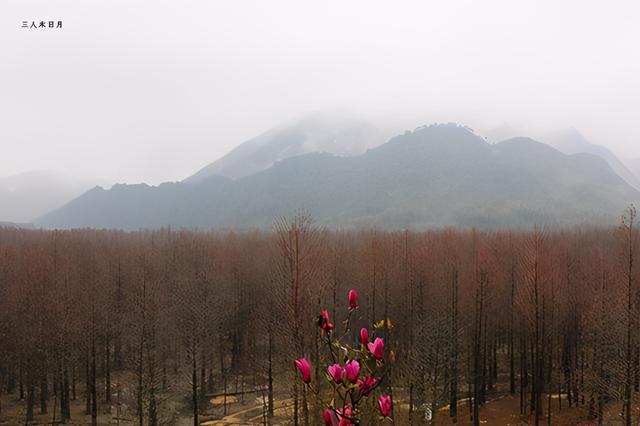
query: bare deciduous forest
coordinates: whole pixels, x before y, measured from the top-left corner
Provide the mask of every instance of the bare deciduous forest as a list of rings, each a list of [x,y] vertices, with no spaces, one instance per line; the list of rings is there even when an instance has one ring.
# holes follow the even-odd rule
[[[640,387],[638,235],[633,225],[636,213],[631,207],[618,228],[534,229],[530,231],[486,231],[448,229],[433,231],[335,231],[318,228],[304,215],[278,221],[271,232],[198,232],[168,229],[134,232],[86,230],[58,231],[0,229],[0,420],[7,424],[45,423],[92,424],[321,424],[324,407],[299,379],[293,360],[306,356],[311,365],[311,381],[320,394],[331,392],[322,369],[332,361],[321,347],[323,329],[318,326],[318,315],[324,310],[340,330],[347,315],[352,315],[344,338],[358,347],[361,327],[384,332],[389,374],[374,392],[393,396],[393,424],[508,424],[565,424],[589,420],[597,424],[638,424]],[[361,406],[361,425],[383,423],[374,398]],[[348,314],[347,292],[357,289],[361,306]]]

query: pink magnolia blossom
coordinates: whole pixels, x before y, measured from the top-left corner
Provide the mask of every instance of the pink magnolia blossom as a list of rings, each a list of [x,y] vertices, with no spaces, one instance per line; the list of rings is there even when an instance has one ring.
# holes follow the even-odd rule
[[[337,422],[336,421],[332,410],[330,409],[326,409],[323,411],[323,415],[325,426],[337,426]]]
[[[321,318],[326,322],[330,321],[329,320],[329,315],[327,310],[323,310],[320,315]]]
[[[386,417],[390,416],[392,405],[392,397],[388,395],[380,395],[378,402],[380,412],[381,416]]]
[[[299,372],[301,380],[307,384],[311,382],[311,366],[309,362],[304,358],[302,358],[295,361],[295,365]]]
[[[357,299],[358,293],[355,289],[351,289],[348,294],[349,306],[350,310],[354,310],[358,308]]]
[[[366,376],[364,380],[358,380],[357,384],[359,389],[363,396],[367,397],[371,391],[372,391],[375,386],[377,382],[377,380],[369,374],[369,375]]]
[[[369,336],[368,329],[363,327],[360,331],[360,340],[361,344],[366,346],[369,342]]]
[[[318,319],[318,326],[326,333],[328,333],[332,331],[334,327],[333,323],[330,321],[328,312],[327,310],[323,310],[319,316]]]
[[[379,360],[383,358],[384,352],[384,340],[381,338],[376,338],[374,342],[366,344],[370,352],[375,358]]]
[[[328,322],[325,327],[324,330],[326,333],[330,333],[334,328],[334,326],[332,322]]]
[[[351,408],[347,406],[344,410],[340,409],[336,410],[339,418],[340,419],[339,426],[350,426],[354,424],[348,419],[351,417]]]
[[[335,383],[339,383],[341,382],[343,377],[344,371],[340,365],[336,363],[328,367],[327,370],[330,376],[331,376]]]
[[[352,384],[357,382],[360,371],[360,365],[358,361],[356,360],[351,360],[346,363],[345,367],[345,371],[348,382],[349,380]]]

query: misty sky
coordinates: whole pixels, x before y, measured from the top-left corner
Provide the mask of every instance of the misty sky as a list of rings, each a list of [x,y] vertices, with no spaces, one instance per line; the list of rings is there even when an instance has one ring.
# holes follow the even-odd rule
[[[185,1],[1,0],[0,5],[0,176],[36,169],[63,170],[79,176],[152,183],[182,179],[229,151],[235,145],[274,125],[309,112],[330,108],[347,108],[373,120],[411,128],[435,121],[457,121],[479,128],[510,124],[537,129],[576,126],[592,141],[610,147],[623,157],[640,157],[640,24],[640,1],[344,1],[215,0]],[[22,21],[63,20],[63,30],[32,30],[20,28]]]

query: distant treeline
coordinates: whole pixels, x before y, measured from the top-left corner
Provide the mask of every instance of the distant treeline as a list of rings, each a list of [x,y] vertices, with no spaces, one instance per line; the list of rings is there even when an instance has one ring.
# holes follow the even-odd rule
[[[348,289],[358,289],[361,306],[349,331],[356,346],[360,330],[389,317],[393,322],[386,345],[396,354],[393,370],[384,390],[410,406],[408,413],[398,409],[394,415],[398,424],[418,423],[427,407],[448,407],[451,417],[479,419],[478,410],[493,394],[509,393],[520,396],[520,413],[533,413],[536,423],[544,421],[551,405],[588,407],[590,417],[602,420],[607,404],[624,402],[622,414],[630,423],[640,386],[640,298],[638,234],[633,225],[635,210],[629,209],[620,227],[488,232],[452,229],[423,232],[337,231],[318,228],[304,215],[277,221],[272,232],[222,233],[164,229],[142,232],[84,230],[58,231],[0,229],[0,391],[24,399],[27,422],[55,396],[60,420],[69,421],[71,400],[83,400],[95,424],[98,412],[118,398],[127,398],[141,425],[170,423],[176,400],[197,422],[204,394],[219,392],[233,377],[266,389],[265,417],[273,414],[274,392],[286,391],[294,401],[294,420],[304,425],[322,418],[321,405],[297,386],[293,360],[303,356],[310,360],[315,378],[324,373],[314,367],[327,364],[326,354],[318,348],[322,330],[317,327],[318,314],[325,308],[338,328],[345,315]],[[458,410],[458,399],[472,397],[471,406]],[[298,342],[289,330],[302,330]]]

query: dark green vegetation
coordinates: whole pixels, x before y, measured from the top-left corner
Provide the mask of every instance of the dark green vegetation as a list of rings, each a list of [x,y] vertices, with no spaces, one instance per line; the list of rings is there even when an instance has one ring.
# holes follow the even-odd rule
[[[487,228],[590,223],[615,223],[625,206],[640,199],[640,193],[620,178],[603,159],[587,154],[566,155],[546,145],[527,138],[516,138],[491,145],[466,128],[452,124],[423,127],[393,138],[389,142],[358,156],[340,157],[327,154],[307,154],[286,159],[261,172],[235,180],[215,175],[193,183],[166,183],[156,187],[144,185],[116,185],[110,190],[96,188],[37,221],[36,225],[61,228],[84,227],[137,229],[167,226],[211,228],[268,228],[275,218],[295,210],[305,210],[321,224],[351,228],[370,226],[392,228],[455,225],[467,225]]]

